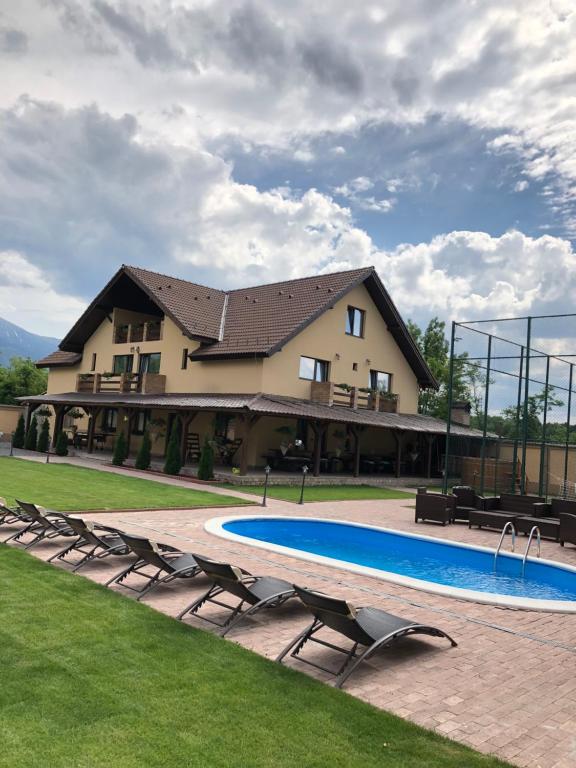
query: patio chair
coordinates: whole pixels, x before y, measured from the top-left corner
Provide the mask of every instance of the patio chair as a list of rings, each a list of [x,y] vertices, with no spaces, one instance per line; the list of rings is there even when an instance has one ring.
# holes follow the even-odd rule
[[[447,495],[435,493],[417,493],[416,497],[415,516],[415,522],[424,521],[431,521],[440,523],[444,526],[453,522],[455,497],[451,495]]]
[[[571,543],[576,545],[576,514],[560,513],[559,520],[560,518],[560,524],[559,539],[562,547],[566,543]]]
[[[137,600],[140,600],[153,589],[162,584],[166,584],[176,579],[185,578],[193,578],[200,572],[200,568],[193,555],[182,551],[168,545],[155,543],[146,538],[118,531],[118,535],[121,539],[137,557],[136,561],[106,582],[106,586],[118,584],[137,593]],[[145,585],[139,588],[124,583],[127,577],[133,574],[137,574],[145,579]],[[145,571],[151,567],[155,570],[152,574]]]
[[[75,536],[75,532],[68,524],[61,513],[46,510],[30,502],[26,502],[16,499],[17,505],[29,516],[30,521],[27,525],[4,540],[4,544],[10,541],[23,545],[25,549],[30,549],[41,541],[64,536],[65,537]],[[31,534],[33,538],[25,544],[20,539],[27,534]]]
[[[277,607],[296,595],[294,586],[288,582],[278,578],[255,576],[236,566],[227,563],[211,561],[195,555],[196,560],[201,569],[212,579],[213,583],[207,592],[187,606],[177,617],[180,621],[188,614],[196,614],[207,601],[232,611],[225,622],[221,623],[203,616],[198,617],[221,628],[220,636],[225,636],[232,628],[245,618],[264,608]],[[224,593],[228,593],[240,599],[239,603],[234,606],[215,599]],[[241,610],[246,603],[250,607]]]
[[[461,485],[452,487],[452,493],[455,498],[453,521],[459,521],[468,522],[470,512],[479,509],[482,502],[482,498],[476,494],[475,490],[470,486],[465,486]]]
[[[79,552],[84,556],[73,565],[72,571],[76,572],[92,560],[96,559],[100,560],[113,555],[127,555],[131,551],[127,544],[122,540],[117,530],[106,526],[100,526],[89,520],[64,516],[66,521],[78,537],[74,542],[50,557],[48,563],[56,560],[63,561],[71,552]]]
[[[31,522],[30,518],[17,506],[9,507],[3,497],[0,497],[0,525],[7,525],[21,521],[24,522]]]
[[[286,646],[276,660],[281,663],[288,653],[292,657],[332,675],[336,678],[335,684],[339,689],[361,663],[367,660],[378,650],[389,646],[401,639],[410,635],[419,634],[446,638],[454,648],[458,644],[445,632],[435,627],[406,620],[379,609],[368,607],[356,608],[345,600],[336,598],[295,585],[295,589],[298,596],[314,617],[313,622]],[[308,641],[313,642],[346,655],[344,661],[336,672],[299,655],[303,647]],[[326,627],[351,640],[353,644],[350,649],[316,637],[317,633]],[[358,646],[364,646],[365,650],[358,654]]]

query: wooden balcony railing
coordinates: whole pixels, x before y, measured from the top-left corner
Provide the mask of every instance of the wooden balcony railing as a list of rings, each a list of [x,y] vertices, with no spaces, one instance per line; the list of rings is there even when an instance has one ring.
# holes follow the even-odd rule
[[[128,323],[115,326],[113,335],[114,343],[137,343],[145,341],[158,341],[162,339],[162,321],[151,321],[147,322]]]
[[[134,373],[110,374],[92,373],[88,374],[78,374],[76,384],[76,391],[84,393],[105,393],[118,392],[125,393],[136,392],[146,394],[163,394],[165,390],[166,377],[162,374],[146,373],[142,374]]]
[[[394,394],[382,393],[376,390],[371,390],[343,385],[338,385],[333,382],[311,382],[310,401],[329,406],[349,407],[355,410],[362,409],[384,412],[397,412],[398,396]]]

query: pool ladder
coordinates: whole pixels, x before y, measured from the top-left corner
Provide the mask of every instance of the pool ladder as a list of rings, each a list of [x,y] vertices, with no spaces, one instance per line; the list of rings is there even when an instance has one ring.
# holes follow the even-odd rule
[[[516,531],[514,524],[510,521],[507,521],[502,531],[501,535],[494,557],[494,572],[496,571],[497,563],[497,559],[504,541],[505,536],[509,528],[511,530],[512,540],[512,552],[515,552]]]
[[[531,545],[535,534],[536,535],[537,543],[537,557],[540,558],[541,550],[541,535],[540,530],[538,526],[533,526],[530,532],[527,545],[523,559],[522,564],[522,569],[521,574],[524,578],[526,563]]]

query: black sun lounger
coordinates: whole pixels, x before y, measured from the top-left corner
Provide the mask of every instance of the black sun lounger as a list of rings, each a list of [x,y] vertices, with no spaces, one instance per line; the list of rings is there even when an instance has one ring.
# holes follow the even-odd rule
[[[341,687],[347,679],[361,663],[369,658],[378,650],[388,646],[402,638],[415,634],[423,634],[448,639],[454,648],[457,644],[450,636],[438,628],[409,621],[379,609],[367,607],[357,608],[344,600],[333,598],[318,592],[295,586],[295,590],[298,596],[314,616],[313,622],[284,648],[276,660],[280,663],[287,655],[336,676],[336,687]],[[335,672],[300,656],[301,649],[308,641],[313,642],[345,654],[345,661]],[[348,638],[353,644],[350,649],[317,638],[316,635],[324,626]],[[365,650],[357,654],[358,646],[364,646]]]
[[[18,505],[28,517],[30,521],[25,527],[5,539],[5,543],[12,541],[23,545],[25,549],[29,549],[41,541],[52,539],[58,537],[67,537],[74,536],[75,533],[65,520],[64,516],[59,513],[46,510],[30,502],[25,502],[15,499]],[[32,535],[32,539],[25,543],[20,539],[27,534]]]
[[[78,561],[73,563],[73,572],[77,571],[92,560],[105,558],[112,555],[129,555],[130,549],[116,530],[105,526],[100,526],[89,520],[84,520],[67,516],[63,517],[78,537],[75,541],[49,558],[48,562],[55,560],[63,561],[71,552],[78,552],[84,556]]]
[[[105,585],[118,584],[137,593],[137,600],[141,599],[153,589],[161,584],[165,584],[179,578],[193,578],[201,571],[193,555],[181,551],[168,545],[155,543],[146,538],[127,534],[120,530],[118,534],[121,539],[137,557],[136,561],[109,580]],[[139,588],[124,583],[127,577],[133,574],[137,574],[145,579],[145,585]],[[154,573],[146,572],[150,567],[154,569]]]
[[[197,617],[220,627],[222,637],[244,618],[264,608],[276,607],[296,595],[293,585],[286,581],[277,578],[255,576],[236,566],[226,563],[211,561],[195,555],[197,563],[207,576],[214,582],[208,591],[184,609],[177,617],[180,621],[188,614],[197,614],[198,610],[208,601],[231,611],[226,621],[222,624],[202,616]],[[215,599],[224,593],[228,593],[238,598],[240,602],[234,606]],[[245,603],[247,608],[242,610]]]

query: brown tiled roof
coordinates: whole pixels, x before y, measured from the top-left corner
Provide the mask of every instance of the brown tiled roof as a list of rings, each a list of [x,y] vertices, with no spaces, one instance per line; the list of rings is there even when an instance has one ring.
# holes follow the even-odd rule
[[[137,267],[125,266],[125,272],[135,280],[151,297],[165,313],[169,316],[190,336],[215,340],[219,339],[226,294],[224,291],[210,288],[184,280],[164,275]]]
[[[346,424],[352,424],[440,435],[446,434],[446,423],[440,419],[419,414],[386,413],[335,405],[329,406],[298,399],[261,393],[255,394],[187,394],[147,395],[135,393],[73,393],[30,396],[18,399],[24,402],[57,404],[62,403],[76,405],[105,405],[118,407],[153,408],[172,410],[186,409],[193,410],[248,412],[262,415],[283,416],[290,418],[304,418]],[[461,425],[451,424],[451,434],[456,437],[482,438],[482,431]],[[488,438],[497,438],[495,434],[489,433]]]
[[[53,352],[36,362],[36,367],[40,368],[47,367],[59,367],[72,366],[80,362],[82,358],[82,354],[58,350]]]
[[[271,354],[332,305],[346,292],[365,279],[374,271],[372,267],[362,269],[316,276],[230,291],[224,320],[222,340],[202,347],[192,355],[191,359],[199,359]]]
[[[421,387],[438,386],[434,378],[373,267],[309,277],[225,292],[136,267],[124,265],[98,295],[62,342],[59,348],[71,352],[80,352],[85,342],[119,300],[136,305],[148,302],[147,312],[162,312],[171,318],[186,336],[201,341],[202,346],[191,355],[192,360],[225,359],[239,357],[271,356],[358,284],[364,283],[385,321],[389,330],[412,368]]]

